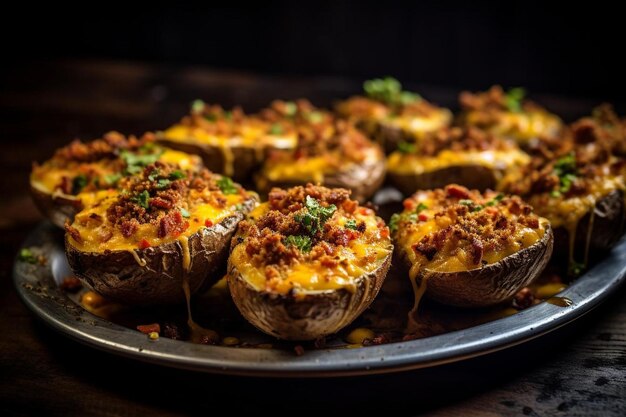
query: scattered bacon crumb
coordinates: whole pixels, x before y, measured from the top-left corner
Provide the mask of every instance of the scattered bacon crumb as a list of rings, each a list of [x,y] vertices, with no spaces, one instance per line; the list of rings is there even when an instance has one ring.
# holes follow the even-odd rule
[[[209,219],[206,219],[205,222],[205,226],[207,227],[211,227],[213,226],[213,222]]]
[[[82,283],[77,277],[71,276],[64,278],[63,282],[60,284],[60,288],[64,291],[72,293],[74,293],[78,291],[82,288]]]
[[[153,324],[140,325],[136,326],[137,330],[145,334],[149,334],[153,332],[160,333],[161,329],[159,323],[151,323]]]
[[[295,347],[294,345],[294,350],[297,356],[301,356],[303,355],[305,351],[302,345],[296,345]]]
[[[139,248],[141,249],[145,249],[150,247],[151,245],[149,241],[145,239],[142,239],[139,244]]]

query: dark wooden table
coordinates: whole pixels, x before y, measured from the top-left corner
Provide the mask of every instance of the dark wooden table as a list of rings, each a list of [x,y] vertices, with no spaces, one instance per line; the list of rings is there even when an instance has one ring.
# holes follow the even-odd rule
[[[47,159],[56,147],[75,137],[92,138],[108,130],[136,133],[166,127],[187,110],[188,103],[198,97],[228,105],[243,103],[252,111],[274,98],[311,97],[317,104],[326,105],[335,97],[358,91],[358,83],[334,78],[303,79],[253,76],[241,73],[121,63],[80,61],[15,65],[0,69],[0,137],[5,148],[0,153],[1,178],[0,229],[0,415],[79,415],[84,416],[201,414],[209,415],[224,404],[228,410],[307,410],[318,409],[360,412],[377,409],[398,410],[403,414],[464,415],[583,415],[626,416],[626,288],[622,288],[609,301],[584,318],[546,336],[505,351],[456,364],[406,373],[340,379],[280,380],[218,376],[168,369],[132,361],[86,348],[56,333],[38,321],[20,302],[11,282],[11,269],[17,245],[41,218],[27,196],[27,178],[31,161]],[[542,101],[572,118],[587,112],[594,103],[544,96]],[[438,102],[448,104],[455,98],[450,90],[423,87]]]

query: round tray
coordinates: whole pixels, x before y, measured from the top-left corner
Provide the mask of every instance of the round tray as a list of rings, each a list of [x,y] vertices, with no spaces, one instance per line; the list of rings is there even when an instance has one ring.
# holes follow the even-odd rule
[[[92,315],[74,302],[57,285],[70,273],[64,253],[61,232],[50,223],[42,222],[26,239],[23,245],[46,257],[46,265],[35,265],[16,261],[13,272],[14,283],[22,300],[38,317],[55,329],[83,343],[105,351],[157,364],[200,371],[230,374],[284,377],[334,376],[390,372],[434,366],[486,354],[538,337],[580,317],[598,305],[619,287],[626,275],[626,240],[621,241],[604,260],[578,279],[559,295],[572,300],[572,306],[561,307],[547,303],[541,303],[511,316],[462,330],[416,340],[352,349],[326,349],[306,351],[301,357],[285,350],[273,349],[252,349],[202,345],[163,338],[151,342],[144,334]]]

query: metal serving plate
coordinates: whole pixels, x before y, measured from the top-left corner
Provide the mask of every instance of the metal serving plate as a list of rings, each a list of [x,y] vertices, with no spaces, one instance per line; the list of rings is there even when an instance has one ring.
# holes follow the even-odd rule
[[[326,349],[306,351],[303,355],[297,356],[287,350],[238,348],[202,345],[162,338],[151,342],[144,334],[94,316],[72,301],[58,286],[61,280],[70,274],[63,250],[61,234],[51,223],[44,222],[29,235],[24,244],[36,253],[46,255],[47,263],[42,266],[16,261],[13,273],[15,286],[24,303],[40,318],[55,329],[81,342],[102,350],[156,364],[207,372],[244,375],[290,377],[333,376],[391,372],[434,366],[486,354],[512,346],[540,336],[580,317],[598,305],[619,287],[626,275],[626,240],[622,240],[607,257],[559,295],[570,299],[574,303],[568,307],[561,307],[547,303],[542,303],[511,316],[461,330],[416,340],[352,349]]]

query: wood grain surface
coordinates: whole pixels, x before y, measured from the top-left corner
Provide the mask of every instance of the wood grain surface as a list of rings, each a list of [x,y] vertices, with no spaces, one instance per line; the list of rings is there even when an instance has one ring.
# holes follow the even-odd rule
[[[621,288],[612,298],[587,316],[544,337],[496,354],[435,368],[395,374],[335,379],[298,379],[288,380],[230,377],[174,370],[141,363],[89,349],[45,327],[20,302],[10,280],[12,264],[19,243],[40,218],[26,192],[31,161],[47,159],[55,148],[75,137],[91,138],[109,130],[134,133],[163,128],[177,120],[194,98],[230,105],[243,103],[248,110],[255,110],[274,98],[311,97],[316,104],[329,105],[333,98],[356,92],[360,83],[333,78],[281,78],[186,67],[165,67],[142,64],[82,61],[34,62],[0,69],[0,139],[5,147],[0,154],[2,170],[0,220],[0,415],[161,416],[184,414],[212,415],[225,406],[230,412],[268,410],[299,412],[321,410],[348,413],[367,413],[375,410],[392,411],[398,415],[479,416],[519,415],[534,416],[626,416],[626,288]],[[596,103],[546,96],[540,100],[570,118],[584,114]],[[454,102],[454,91],[423,87],[420,92],[444,105]]]

